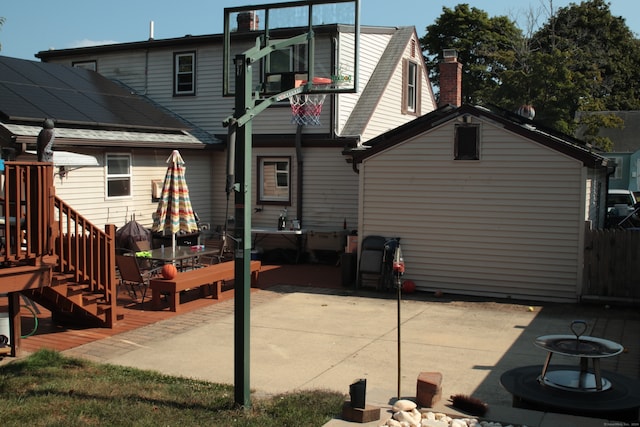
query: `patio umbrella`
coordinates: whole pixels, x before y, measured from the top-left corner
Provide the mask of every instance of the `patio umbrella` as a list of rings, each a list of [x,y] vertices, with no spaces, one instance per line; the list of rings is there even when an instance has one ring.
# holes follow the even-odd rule
[[[194,213],[190,201],[188,188],[185,178],[185,163],[178,151],[174,150],[171,155],[167,160],[169,164],[165,177],[162,191],[162,195],[155,214],[152,231],[172,236],[172,247],[175,251],[176,241],[176,234],[181,232],[186,233],[196,232],[198,229]]]

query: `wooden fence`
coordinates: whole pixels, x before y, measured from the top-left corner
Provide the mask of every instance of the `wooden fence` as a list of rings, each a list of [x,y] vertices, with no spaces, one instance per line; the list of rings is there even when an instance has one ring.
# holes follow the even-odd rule
[[[640,230],[607,229],[605,230],[587,230],[585,237],[585,264],[583,297],[599,297],[626,300],[640,300]]]

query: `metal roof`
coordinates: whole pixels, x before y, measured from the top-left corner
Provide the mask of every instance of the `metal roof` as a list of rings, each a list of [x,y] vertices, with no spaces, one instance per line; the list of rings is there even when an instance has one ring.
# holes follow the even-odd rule
[[[106,129],[111,128],[136,130],[171,131],[182,131],[188,129],[184,124],[156,108],[141,97],[130,92],[96,72],[84,69],[0,56],[0,119],[5,122],[34,122],[40,124],[46,118],[54,119],[57,127],[67,125]]]
[[[166,133],[154,132],[136,132],[121,130],[82,129],[68,128],[56,128],[56,146],[103,146],[107,144],[111,147],[119,146],[140,147],[146,146],[155,148],[163,146],[186,148],[204,148],[204,142],[187,132]],[[6,129],[8,133],[15,136],[17,142],[35,143],[38,134],[43,127],[34,125],[0,123],[0,130]]]

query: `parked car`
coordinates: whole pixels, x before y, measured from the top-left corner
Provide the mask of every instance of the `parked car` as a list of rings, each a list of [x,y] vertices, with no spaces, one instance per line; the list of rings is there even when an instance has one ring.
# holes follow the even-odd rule
[[[636,209],[640,206],[637,202],[634,194],[631,190],[617,189],[608,189],[607,206],[607,221],[609,225],[621,225],[621,221],[628,217],[630,214],[634,214],[632,217],[628,218],[628,225],[635,226],[640,223],[640,217]]]

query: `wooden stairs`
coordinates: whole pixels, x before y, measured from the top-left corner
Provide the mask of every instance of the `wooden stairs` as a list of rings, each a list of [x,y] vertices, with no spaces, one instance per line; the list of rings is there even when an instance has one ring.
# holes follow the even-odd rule
[[[88,283],[77,283],[73,281],[73,274],[53,273],[50,286],[41,287],[21,292],[30,299],[52,312],[53,319],[60,323],[72,323],[96,327],[113,327],[112,312],[115,308],[107,302],[105,292],[93,291]]]
[[[16,357],[20,346],[20,294],[24,295],[51,311],[56,321],[78,322],[83,325],[112,328],[116,322],[117,282],[115,262],[115,225],[107,224],[104,230],[97,227],[56,196],[53,184],[53,164],[41,162],[5,162],[0,188],[0,280],[0,298],[6,299],[9,316],[11,355]]]

